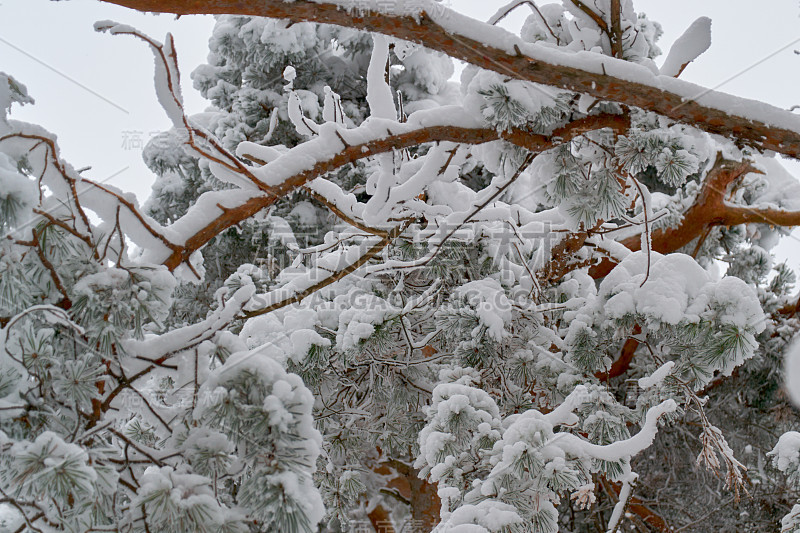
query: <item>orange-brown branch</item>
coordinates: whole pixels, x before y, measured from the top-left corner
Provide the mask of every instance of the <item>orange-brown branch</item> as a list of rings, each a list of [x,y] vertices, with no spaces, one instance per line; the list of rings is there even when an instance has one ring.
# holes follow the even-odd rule
[[[396,531],[393,525],[389,511],[384,507],[382,505],[378,504],[367,514],[368,518],[376,533],[395,533]]]
[[[759,223],[777,226],[800,226],[800,212],[775,209],[763,209],[730,205],[725,200],[729,186],[738,178],[750,172],[760,172],[747,162],[734,162],[718,158],[714,167],[709,173],[701,191],[695,202],[685,214],[681,223],[677,227],[654,231],[652,235],[652,247],[654,251],[664,254],[674,252],[703,235],[713,226],[731,226],[749,223]],[[628,370],[639,342],[630,338],[623,346],[621,353],[608,372],[597,373],[597,377],[605,381],[623,374]],[[606,276],[615,265],[613,261],[606,259],[590,269],[590,274],[596,279]],[[634,251],[641,249],[641,241],[637,236],[621,241],[628,248]],[[780,310],[787,313],[797,309],[794,305]]]
[[[709,227],[722,225],[727,226],[756,222],[791,226],[800,224],[800,212],[789,212],[765,209],[755,209],[729,205],[724,200],[729,185],[738,178],[748,173],[759,172],[747,161],[737,162],[725,160],[719,157],[713,169],[709,173],[695,202],[686,212],[679,226],[652,231],[652,250],[664,254],[674,252],[696,239]],[[616,263],[606,259],[590,269],[590,273],[595,279],[603,277],[608,274]],[[641,240],[638,235],[621,241],[627,248],[633,251],[641,250]]]
[[[704,105],[658,86],[621,79],[601,73],[534,59],[521,53],[510,53],[451,30],[446,30],[425,12],[414,15],[394,15],[364,10],[345,10],[336,4],[303,0],[288,2],[281,0],[101,0],[141,11],[172,13],[180,15],[199,14],[236,14],[286,19],[295,22],[315,22],[362,29],[387,35],[418,43],[458,59],[512,78],[534,82],[590,95],[599,99],[613,101],[651,111],[683,123],[692,125],[708,132],[723,135],[762,150],[771,150],[800,159],[800,132],[753,120]],[[606,60],[608,65],[620,60],[610,57]]]
[[[279,199],[318,177],[343,166],[374,155],[436,141],[447,141],[468,144],[478,144],[502,139],[533,152],[538,153],[595,129],[610,128],[618,132],[625,131],[630,124],[627,116],[604,114],[578,120],[554,131],[551,136],[538,135],[521,130],[498,131],[490,128],[465,128],[450,126],[434,126],[386,137],[361,144],[344,146],[341,151],[328,159],[319,162],[309,169],[294,175],[272,189],[272,193],[256,196],[234,208],[227,209],[188,239],[165,260],[164,264],[172,271],[222,231],[243,221],[269,206]]]
[[[599,372],[594,375],[603,382],[619,376],[626,372],[632,362],[635,352],[639,345],[639,341],[633,338],[629,338],[623,345],[620,356],[613,363],[610,369],[606,372]],[[641,328],[638,324],[634,326],[633,335],[641,334]]]

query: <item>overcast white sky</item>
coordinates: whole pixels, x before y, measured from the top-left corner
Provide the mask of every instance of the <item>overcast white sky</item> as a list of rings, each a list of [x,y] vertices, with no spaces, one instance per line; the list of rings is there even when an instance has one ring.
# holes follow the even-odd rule
[[[113,37],[92,31],[94,21],[108,19],[134,25],[161,41],[168,30],[174,33],[183,75],[183,89],[189,111],[199,112],[207,105],[191,86],[190,72],[205,59],[213,18],[205,16],[181,17],[146,15],[93,0],[0,0],[0,70],[11,74],[27,86],[37,105],[13,108],[12,117],[39,124],[58,135],[63,154],[75,167],[93,166],[85,175],[136,193],[141,202],[148,194],[153,178],[141,160],[141,142],[170,125],[156,102],[152,82],[152,55],[143,43],[124,36]],[[800,0],[766,0],[757,3],[740,0],[634,0],[635,8],[662,24],[665,33],[659,45],[666,54],[672,42],[700,15],[712,18],[712,48],[680,76],[694,83],[787,108],[800,103],[800,57],[793,52],[800,47]],[[446,5],[484,21],[507,1],[445,0]],[[779,247],[776,254],[782,259],[788,257],[795,268],[800,267],[800,240],[788,238]],[[800,177],[800,165],[791,164],[792,173]]]

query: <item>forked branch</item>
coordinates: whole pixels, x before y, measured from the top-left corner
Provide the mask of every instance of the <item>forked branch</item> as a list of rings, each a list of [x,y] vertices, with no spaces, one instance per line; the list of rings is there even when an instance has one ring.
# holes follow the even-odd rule
[[[719,156],[713,168],[709,172],[693,205],[686,211],[681,222],[676,226],[653,231],[651,237],[652,250],[664,254],[676,251],[700,236],[707,228],[715,226],[732,226],[747,223],[763,223],[778,226],[791,226],[800,225],[800,213],[773,209],[764,209],[730,205],[725,200],[728,188],[732,182],[748,173],[761,173],[747,160],[739,162],[726,160]],[[606,259],[590,269],[590,274],[596,279],[606,276],[615,265],[613,261]],[[641,238],[637,235],[621,241],[631,251],[641,250]]]

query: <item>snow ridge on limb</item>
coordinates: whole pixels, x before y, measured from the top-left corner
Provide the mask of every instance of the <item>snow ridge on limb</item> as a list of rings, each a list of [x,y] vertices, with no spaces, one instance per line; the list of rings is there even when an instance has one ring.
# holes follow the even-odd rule
[[[660,69],[660,74],[666,76],[678,77],[687,66],[708,49],[711,45],[711,20],[707,17],[700,17],[692,23],[682,35],[674,43]]]
[[[304,21],[325,23],[348,27],[356,25],[366,30],[416,42],[477,66],[514,78],[554,86],[651,111],[709,132],[719,134],[762,150],[770,150],[800,159],[800,118],[787,111],[762,103],[710,90],[670,76],[655,74],[646,67],[592,52],[570,52],[525,42],[503,29],[480,22],[450,10],[435,2],[401,3],[402,8],[391,10],[377,2],[365,11],[362,4],[299,0],[289,3],[276,0],[242,2],[231,0],[214,1],[204,0],[102,0],[107,2],[139,10],[180,14],[237,14],[289,19],[294,22]]]

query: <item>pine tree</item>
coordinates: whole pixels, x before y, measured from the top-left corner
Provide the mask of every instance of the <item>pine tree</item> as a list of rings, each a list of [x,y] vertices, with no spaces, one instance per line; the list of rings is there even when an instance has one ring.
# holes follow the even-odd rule
[[[410,13],[381,8],[371,26],[379,33],[237,15],[218,17],[208,63],[195,71],[193,81],[214,106],[198,116],[185,115],[172,37],[161,43],[127,26],[103,20],[95,29],[142,40],[155,53],[157,97],[175,126],[149,143],[144,159],[159,178],[143,209],[120,191],[84,178],[60,157],[54,137],[39,127],[7,119],[12,104],[32,104],[24,85],[0,74],[0,220],[7,237],[0,245],[0,481],[7,529],[42,531],[332,532],[358,529],[537,533],[693,526],[674,501],[693,509],[754,493],[739,515],[714,518],[715,527],[759,528],[783,518],[784,530],[796,530],[795,516],[780,505],[797,502],[797,419],[781,394],[780,358],[798,327],[791,269],[773,265],[769,250],[783,229],[798,219],[785,172],[765,154],[773,127],[763,125],[759,145],[744,131],[675,117],[643,100],[589,96],[556,81],[540,84],[504,66],[526,55],[583,59],[586,67],[645,76],[654,71],[660,27],[624,1],[535,5],[517,39],[480,25],[489,56],[500,34],[515,53],[489,65],[474,57],[455,88],[450,59],[390,35],[410,26],[424,33],[456,16],[438,5]],[[673,77],[702,51],[671,50],[660,72]],[[686,42],[703,43],[708,26],[702,18],[688,30]],[[325,22],[332,4],[318,3],[306,18]],[[767,428],[738,435],[742,421]],[[769,495],[785,479],[793,494]],[[765,452],[773,447],[774,471],[764,466]],[[657,491],[670,472],[680,479]],[[278,17],[284,4],[264,3]],[[777,148],[790,152],[795,134]],[[455,39],[432,47],[461,46]],[[675,461],[668,473],[661,458]]]

